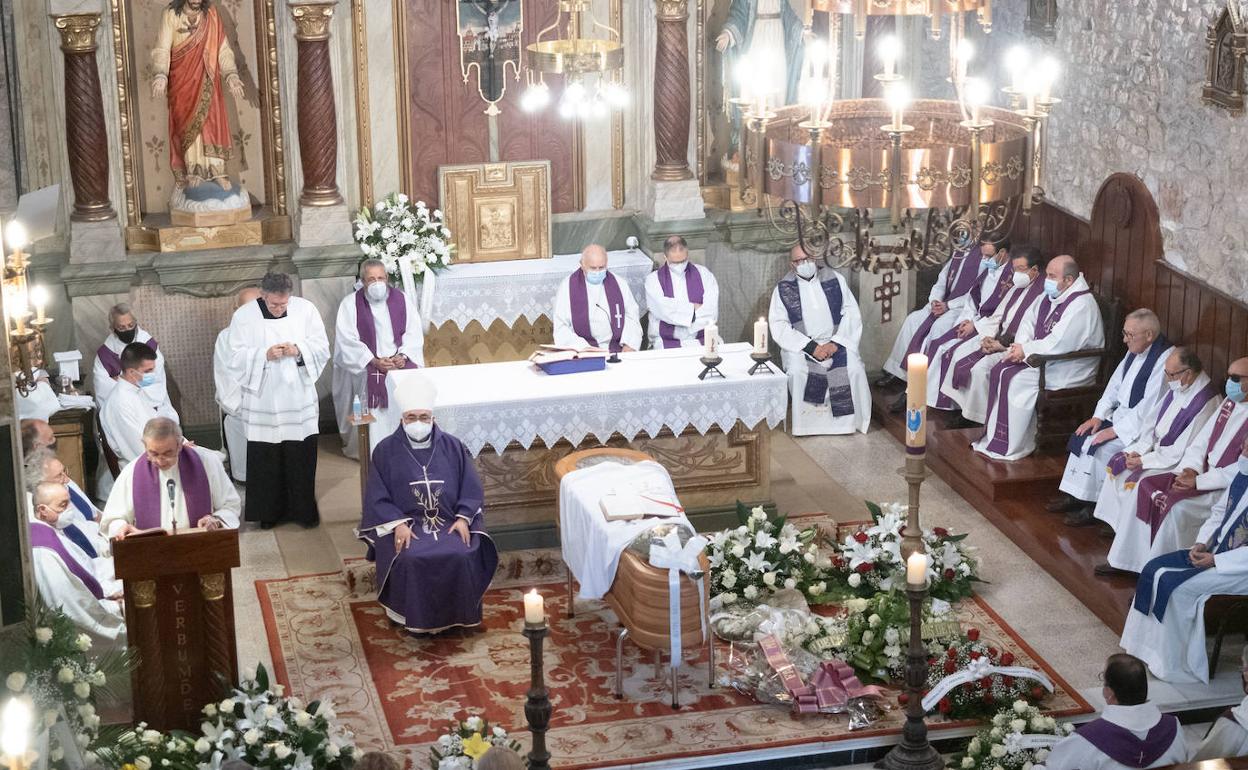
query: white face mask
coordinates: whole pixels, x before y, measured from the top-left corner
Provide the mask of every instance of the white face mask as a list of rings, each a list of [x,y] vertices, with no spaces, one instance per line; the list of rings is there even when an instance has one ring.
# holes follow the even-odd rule
[[[688,266],[687,260],[679,262],[668,262],[669,269],[678,273],[684,273]]]
[[[1025,288],[1031,284],[1031,277],[1025,272],[1017,272],[1017,271],[1012,274],[1011,279],[1013,286],[1020,289]]]
[[[817,267],[813,261],[805,261],[798,265],[796,269],[796,272],[798,276],[804,279],[811,279],[817,274]]]
[[[1180,378],[1166,382],[1172,392],[1178,392],[1182,390],[1184,386]]]
[[[384,301],[388,295],[388,285],[383,281],[377,281],[367,285],[365,290],[367,298],[371,301],[376,302]]]
[[[430,436],[432,429],[432,423],[418,422],[404,423],[404,431],[410,439],[416,442],[423,442]]]

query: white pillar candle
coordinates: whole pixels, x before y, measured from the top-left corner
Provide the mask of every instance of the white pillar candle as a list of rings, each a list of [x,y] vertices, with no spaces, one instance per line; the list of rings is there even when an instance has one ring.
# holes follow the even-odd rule
[[[523,597],[524,601],[525,620],[526,624],[535,625],[545,625],[544,598],[538,593],[536,589],[532,589]]]
[[[925,585],[926,581],[928,561],[926,553],[920,552],[915,552],[908,557],[906,566],[907,580],[908,585],[914,587],[921,587]]]
[[[717,326],[714,324],[709,324],[704,330],[704,357],[711,358],[715,355],[717,339]]]
[[[907,384],[906,447],[917,450],[925,447],[926,398],[927,384],[928,358],[924,353],[914,353],[907,357]]]
[[[763,354],[767,352],[768,344],[768,326],[767,321],[761,317],[754,324],[754,353]]]

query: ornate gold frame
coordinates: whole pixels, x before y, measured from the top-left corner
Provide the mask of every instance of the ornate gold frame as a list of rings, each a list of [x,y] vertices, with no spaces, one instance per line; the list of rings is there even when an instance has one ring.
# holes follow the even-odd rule
[[[257,80],[264,131],[262,146],[265,167],[265,187],[266,207],[272,214],[259,222],[264,243],[289,241],[293,235],[287,207],[277,46],[273,0],[254,0],[257,35]],[[130,94],[137,88],[137,69],[130,66],[129,12],[126,0],[110,0],[113,38],[114,65],[116,73],[122,152],[122,170],[125,192],[125,238],[127,250],[161,250],[161,238],[158,228],[142,224],[143,215],[139,187],[140,172],[135,161],[140,157],[139,139],[131,128],[135,123],[134,104]]]
[[[1248,20],[1241,18],[1237,5],[1238,0],[1232,0],[1225,4],[1206,30],[1207,60],[1206,79],[1203,85],[1201,96],[1202,103],[1227,110],[1232,116],[1241,116],[1245,110],[1245,67],[1248,60]],[[1231,57],[1231,83],[1228,89],[1220,83],[1219,70],[1223,63],[1223,56]],[[1229,50],[1224,50],[1223,41],[1229,42]]]
[[[369,98],[367,28],[364,7],[365,0],[351,0],[353,45],[355,54],[355,85],[358,167],[361,206],[371,206],[374,202],[373,176],[371,152],[371,132]]]
[[[439,166],[438,183],[441,207],[445,214],[445,223],[454,235],[456,262],[483,262],[520,259],[541,259],[553,256],[551,230],[550,161],[543,160],[514,162]],[[511,232],[510,241],[494,244],[486,243],[487,225],[482,221],[486,208],[496,213],[511,212],[505,219],[499,216],[499,223]]]

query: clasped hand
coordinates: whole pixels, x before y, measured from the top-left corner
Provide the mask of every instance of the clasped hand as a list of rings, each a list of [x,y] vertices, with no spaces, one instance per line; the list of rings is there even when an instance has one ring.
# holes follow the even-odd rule
[[[1189,550],[1189,560],[1194,567],[1201,569],[1207,569],[1213,567],[1215,564],[1214,554],[1210,553],[1206,545],[1202,543],[1197,543]]]
[[[826,360],[835,354],[839,350],[839,346],[832,342],[829,342],[817,345],[812,355],[817,360],[822,361]]]
[[[372,362],[373,366],[379,370],[384,371],[403,369],[406,363],[406,357],[401,354],[397,354],[393,356],[383,358],[379,357],[375,357]]]
[[[412,528],[406,523],[401,523],[394,530],[396,551],[403,550],[409,547],[413,538]],[[469,546],[470,538],[470,533],[467,522],[463,519],[457,517],[447,530],[448,534],[454,533],[459,536],[465,546]]]
[[[1177,476],[1172,484],[1176,489],[1187,490],[1195,488],[1196,483],[1197,473],[1194,469],[1188,468],[1184,468]]]
[[[940,300],[933,300],[930,306],[932,314],[938,317],[943,315],[948,309],[947,304]]]
[[[1024,360],[1025,356],[1022,345],[1018,343],[1013,343],[1009,348],[1004,358],[1005,362],[1014,363],[1021,362]]]
[[[1075,432],[1076,435],[1083,436],[1087,435],[1093,431],[1098,430],[1103,421],[1099,418],[1093,417],[1079,425]]]
[[[300,354],[298,346],[293,343],[280,343],[269,348],[266,352],[266,358],[271,361],[286,357],[296,357]]]
[[[1140,454],[1136,453],[1129,453],[1126,458],[1126,467],[1131,470],[1138,470],[1142,468],[1142,458]]]
[[[970,337],[975,331],[975,327],[973,322],[969,320],[963,320],[957,327],[956,333],[960,339],[965,339]]]

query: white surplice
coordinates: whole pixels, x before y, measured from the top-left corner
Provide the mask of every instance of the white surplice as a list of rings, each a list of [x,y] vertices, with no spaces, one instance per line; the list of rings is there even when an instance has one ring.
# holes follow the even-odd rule
[[[1092,416],[1104,422],[1111,422],[1117,438],[1103,444],[1092,451],[1087,450],[1095,430],[1084,441],[1082,454],[1069,456],[1059,490],[1079,500],[1091,502],[1097,499],[1106,476],[1104,470],[1109,458],[1149,432],[1151,423],[1143,419],[1157,408],[1166,389],[1164,378],[1164,364],[1173,348],[1171,347],[1158,356],[1148,377],[1144,394],[1134,406],[1130,405],[1131,394],[1137,378],[1146,362],[1147,351],[1139,354],[1128,353],[1116,368],[1096,406]]]
[[[986,435],[972,445],[974,450],[993,459],[1011,461],[1030,455],[1035,448],[1036,413],[1035,408],[1039,393],[1039,369],[1027,367],[1015,375],[1009,385],[1005,415],[994,409],[990,419],[985,423]],[[1038,303],[1024,321],[1017,337],[1025,357],[1036,355],[1057,355],[1088,349],[1101,348],[1104,344],[1103,320],[1095,296],[1090,293],[1072,299],[1051,331],[1042,339],[1036,339],[1039,310],[1043,302]],[[1046,368],[1046,389],[1054,390],[1089,385],[1095,378],[1099,362],[1094,358],[1051,363]],[[1052,314],[1072,295],[1089,289],[1085,276],[1081,275],[1051,303]],[[998,422],[1008,418],[1008,441],[1004,452],[989,450]]]
[[[58,538],[69,552],[79,557],[83,564],[90,563],[92,573],[101,584],[106,596],[121,591],[121,581],[116,581],[111,552],[111,543],[102,531],[98,522],[83,517],[81,513],[73,504],[71,499],[71,504],[58,518],[57,523],[49,525],[57,532]],[[83,549],[67,532],[71,527],[83,536],[94,551],[95,555]],[[38,521],[34,515],[33,495],[26,493],[26,499],[28,518],[32,521]]]
[[[651,272],[645,279],[646,302],[649,316],[648,333],[651,349],[663,348],[663,342],[660,336],[660,321],[673,325],[673,338],[680,342],[682,347],[694,347],[704,344],[699,342],[696,334],[711,324],[717,324],[719,292],[717,281],[709,269],[687,262],[687,270],[696,270],[702,280],[703,300],[700,307],[695,310],[688,298],[687,273],[673,269],[669,270],[672,279],[673,297],[666,297],[659,282],[658,271]]]
[[[1202,742],[1191,759],[1192,762],[1235,757],[1248,756],[1248,729],[1243,726],[1248,723],[1248,696],[1240,704],[1229,710],[1229,714],[1224,715],[1216,719]]]
[[[34,573],[34,581],[41,598],[47,606],[57,608],[66,614],[75,625],[90,636],[100,652],[124,648],[126,641],[126,629],[121,603],[107,598],[97,599],[80,579],[70,571],[58,554],[46,548],[31,548],[31,561]],[[67,543],[66,551],[87,571],[96,575],[94,565],[84,556],[79,558],[80,551]],[[105,598],[121,588],[118,586],[101,584]],[[58,537],[65,545],[65,538],[58,533]]]
[[[217,452],[199,447],[193,447],[201,462],[208,482],[211,497],[212,515],[218,518],[226,528],[238,529],[241,510],[241,500]],[[158,469],[157,487],[161,506],[161,528],[169,531],[190,529],[190,523],[179,464],[166,471]],[[133,478],[137,462],[132,462],[121,470],[105,507],[100,527],[112,538],[122,531],[126,523],[135,524],[133,500]],[[169,479],[174,482],[175,490],[172,509],[169,504],[166,490]]]
[[[1209,682],[1204,615],[1204,606],[1210,596],[1219,594],[1248,595],[1248,544],[1216,554],[1214,566],[1181,583],[1170,595],[1164,622],[1158,621],[1155,615],[1142,613],[1131,607],[1119,645],[1127,652],[1143,660],[1156,678],[1171,682]],[[1243,495],[1235,509],[1228,510],[1229,486],[1215,504],[1208,519],[1197,534],[1195,541],[1214,547],[1209,541],[1217,534],[1224,517],[1237,518],[1248,508],[1248,494]],[[1157,579],[1168,570],[1161,569],[1156,572]]]
[[[232,353],[229,337],[229,327],[218,334],[214,347],[213,370],[215,389],[215,397],[223,416],[223,429],[225,448],[228,454],[231,476],[240,482],[246,483],[246,438],[244,426],[239,416],[241,404],[241,388],[237,380],[229,375],[229,364]]]
[[[268,443],[302,440],[318,432],[319,402],[316,390],[316,381],[330,359],[330,349],[323,322],[315,306],[308,300],[292,295],[283,318],[265,319],[260,308],[261,299],[244,305],[234,313],[229,330],[232,353],[228,369],[229,375],[240,384],[241,392],[239,415],[245,427],[247,441]],[[287,356],[270,361],[266,355],[271,346],[290,342],[299,348],[300,357]]]
[[[92,386],[98,407],[102,409],[104,404],[119,380],[111,378],[97,355],[93,365]],[[168,398],[164,355],[157,344],[155,373],[156,381],[144,395],[155,403],[167,402]],[[111,330],[102,345],[119,356],[126,346]],[[153,336],[138,326],[136,330],[135,342],[146,343]]]
[[[142,393],[144,389],[119,378],[100,411],[100,422],[106,441],[122,466],[144,453],[142,434],[147,422],[156,417],[165,417],[180,423],[179,417],[167,400],[157,405]],[[97,483],[97,494],[100,499],[107,499],[113,484],[113,479],[101,457],[99,477]]]
[[[834,323],[821,282],[822,272],[811,280],[797,278],[805,333],[793,328],[777,287],[772,293],[768,316],[771,336],[781,348],[784,366],[789,378],[792,420],[791,433],[795,436],[824,434],[839,435],[868,431],[871,415],[871,394],[864,366],[859,353],[862,321],[856,298],[841,274],[834,273],[840,287],[842,303],[840,324]],[[808,357],[804,350],[811,341],[820,344],[831,342],[845,349],[854,414],[834,417],[826,401],[820,405],[806,403],[803,398],[806,386]]]
[[[908,380],[905,357],[914,336],[928,317],[933,302],[945,301],[950,270],[954,262],[951,258],[945,262],[929,293],[927,304],[907,315],[897,336],[888,358],[883,365],[882,370],[902,380]],[[944,334],[957,325],[965,308],[974,308],[970,293],[976,287],[972,285],[972,289],[947,302],[947,310],[934,320],[926,339],[931,340]],[[989,274],[996,274],[1002,267],[994,262]],[[985,271],[981,264],[977,269],[980,275]],[[963,262],[958,262],[958,268],[963,270]]]
[[[1220,400],[1217,395],[1206,399],[1203,408],[1169,447],[1160,446],[1161,441],[1169,432],[1180,412],[1193,402],[1210,381],[1207,374],[1202,373],[1185,389],[1179,392],[1164,412],[1159,403],[1144,422],[1156,426],[1135,442],[1125,447],[1126,453],[1139,453],[1146,476],[1174,471],[1187,450],[1216,410]],[[1116,478],[1107,480],[1098,494],[1094,516],[1110,525],[1116,533],[1108,555],[1108,564],[1118,568],[1138,573],[1151,557],[1151,528],[1149,523],[1138,518],[1138,496],[1136,483],[1126,484],[1131,471],[1125,471]],[[1101,466],[1101,476],[1106,477],[1105,466]]]
[[[343,441],[345,456],[358,459],[358,430],[350,424],[353,398],[358,395],[366,407],[368,402],[366,385],[367,367],[375,356],[360,339],[357,323],[356,292],[351,292],[340,303],[336,318],[332,381],[332,395],[339,431]],[[390,287],[389,291],[403,295],[406,306],[406,323],[401,346],[396,347],[389,311],[385,300],[368,303],[374,325],[378,358],[388,358],[402,352],[417,367],[423,367],[423,324],[416,304],[398,288]],[[395,407],[369,409],[375,421],[370,425],[370,451],[383,439],[395,432],[400,422],[401,414]]]
[[[589,341],[579,336],[573,327],[569,296],[570,276],[560,283],[555,298],[553,324],[553,341],[557,347],[584,348],[593,346]],[[587,308],[591,333],[601,348],[607,348],[612,336],[611,323],[604,285],[595,285],[586,281]],[[620,344],[640,351],[642,339],[638,305],[627,282],[616,275],[624,306],[623,329]]]
[[[1056,744],[1043,764],[1049,770],[1139,770],[1113,760],[1080,735],[1072,734]],[[1101,715],[1101,719],[1128,730],[1141,739],[1162,719],[1163,714],[1154,704],[1147,703],[1131,706],[1107,705]],[[1161,767],[1185,762],[1189,758],[1183,730],[1180,726],[1170,747],[1155,761],[1146,767]]]

